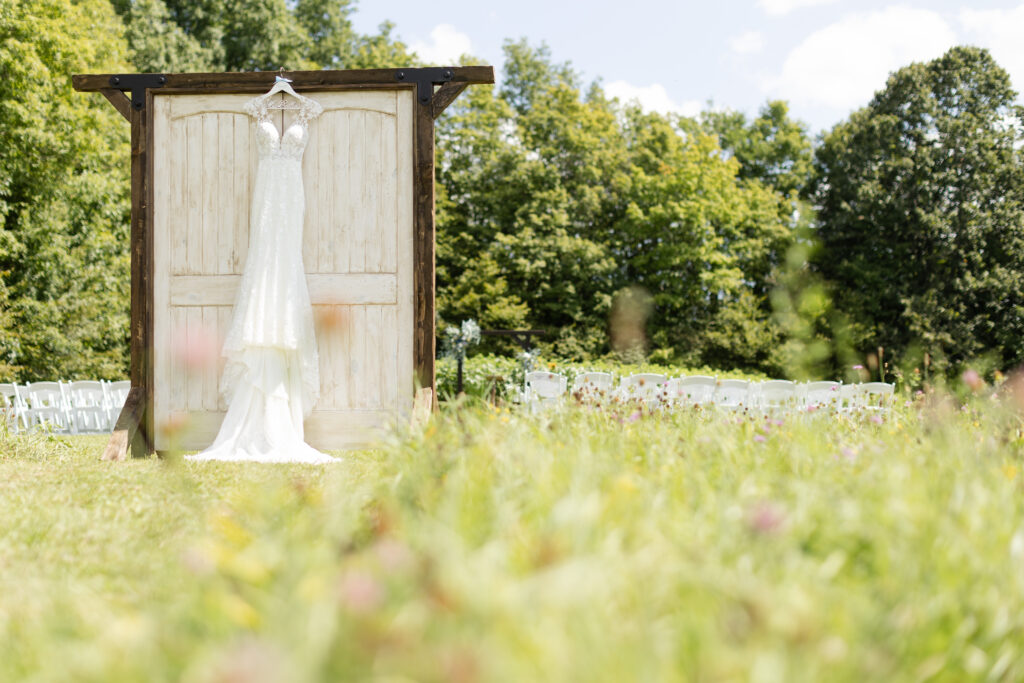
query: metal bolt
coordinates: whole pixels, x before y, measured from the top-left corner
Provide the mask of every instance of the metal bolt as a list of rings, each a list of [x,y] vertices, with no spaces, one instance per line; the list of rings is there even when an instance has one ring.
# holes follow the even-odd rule
[[[405,73],[404,71],[400,71],[396,73],[396,79],[400,81],[404,81],[405,79]]]
[[[118,85],[120,82],[120,78],[115,76],[111,77],[110,81],[112,85]]]

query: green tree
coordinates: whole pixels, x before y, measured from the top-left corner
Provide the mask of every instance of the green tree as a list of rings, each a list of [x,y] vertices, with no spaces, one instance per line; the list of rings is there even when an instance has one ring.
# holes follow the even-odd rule
[[[1003,366],[1024,360],[1024,205],[1024,110],[1017,106],[1008,75],[984,49],[957,46],[935,61],[913,64],[894,72],[868,105],[834,128],[824,139],[816,155],[816,175],[811,194],[817,206],[821,249],[813,264],[831,284],[836,307],[852,319],[852,341],[864,354],[882,346],[889,354],[904,355],[914,347],[950,364],[994,353],[993,362]]]
[[[596,83],[585,90],[569,65],[552,63],[548,51],[519,41],[506,43],[506,72],[499,92],[472,88],[439,123],[438,264],[439,310],[451,322],[468,316],[497,325],[541,327],[555,332],[550,346],[556,353],[580,358],[609,351],[608,323],[613,301],[648,300],[633,287],[644,287],[655,304],[647,328],[655,348],[688,360],[754,367],[771,366],[778,336],[767,297],[790,235],[782,196],[771,188],[738,177],[739,162],[725,159],[714,137],[702,132],[695,123],[642,112],[608,99]]]
[[[613,290],[615,265],[606,246],[609,217],[615,210],[608,184],[615,177],[610,168],[622,165],[622,142],[611,105],[600,97],[582,99],[575,74],[566,68],[552,67],[546,48],[531,49],[523,41],[506,43],[506,73],[502,90],[498,95],[483,88],[475,89],[439,123],[439,183],[444,187],[439,220],[439,280],[441,315],[454,318],[472,313],[487,322],[487,311],[466,309],[464,297],[452,298],[458,291],[479,291],[486,281],[502,281],[501,318],[493,323],[520,327],[524,322],[550,330],[556,352],[580,358],[605,344],[605,327]]]
[[[137,70],[156,72],[196,71],[240,71],[285,69],[363,68],[411,65],[415,60],[404,45],[391,37],[392,24],[381,24],[377,35],[360,35],[352,28],[350,17],[354,6],[350,0],[245,0],[233,4],[217,0],[114,0],[114,6],[124,20],[132,59]]]
[[[615,232],[617,260],[625,266],[624,280],[642,285],[653,295],[655,307],[651,325],[655,346],[673,349],[675,355],[691,363],[730,367],[776,368],[774,354],[779,334],[771,319],[769,296],[777,267],[790,241],[790,228],[780,219],[783,197],[762,185],[740,180],[737,160],[723,160],[716,138],[695,128],[692,121],[681,122],[688,135],[659,114],[645,114],[634,108],[626,110],[626,137],[630,152],[630,189],[626,196],[627,209]]]
[[[129,199],[127,125],[104,99],[73,92],[69,74],[94,71],[124,71],[120,22],[106,0],[23,0],[0,3],[0,128],[0,272],[3,313],[0,319],[0,348],[4,378],[24,380],[87,377],[117,378],[127,373],[127,316]]]
[[[757,180],[786,196],[802,191],[810,179],[813,158],[812,145],[805,123],[790,119],[788,105],[785,101],[774,100],[764,104],[756,118],[749,122],[743,112],[710,110],[701,113],[701,125],[707,131],[718,136],[719,144],[724,152],[739,162],[738,178]]]

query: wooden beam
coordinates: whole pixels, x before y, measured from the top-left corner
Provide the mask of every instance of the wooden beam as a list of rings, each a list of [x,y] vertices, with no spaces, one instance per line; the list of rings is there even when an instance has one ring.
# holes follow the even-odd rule
[[[140,439],[139,428],[142,422],[145,403],[144,391],[142,387],[132,387],[128,395],[102,457],[103,460],[120,461],[126,459],[129,449],[133,443]]]
[[[414,107],[414,171],[413,188],[414,200],[413,217],[414,243],[413,247],[414,311],[414,341],[413,345],[414,367],[419,387],[431,389],[431,400],[436,403],[435,368],[435,286],[434,145],[434,121],[430,104],[422,105],[417,101]]]
[[[441,85],[439,89],[434,94],[431,102],[432,116],[435,119],[468,87],[469,83],[463,82],[448,82]]]
[[[201,73],[165,74],[166,79],[165,88],[197,90],[212,92],[262,92],[270,86],[278,72],[259,72]],[[336,85],[356,85],[393,86],[396,82],[395,71],[405,71],[410,82],[415,80],[416,68],[402,69],[383,69],[329,70],[303,71],[285,71],[284,75],[292,80],[292,86],[297,90]],[[466,66],[462,67],[450,67],[453,83],[479,84],[494,83],[493,66]],[[110,78],[116,74],[77,74],[72,76],[73,87],[79,91],[100,91],[111,88]]]
[[[130,99],[121,91],[111,88],[103,88],[100,91],[123,117],[130,122],[131,119],[131,106]]]

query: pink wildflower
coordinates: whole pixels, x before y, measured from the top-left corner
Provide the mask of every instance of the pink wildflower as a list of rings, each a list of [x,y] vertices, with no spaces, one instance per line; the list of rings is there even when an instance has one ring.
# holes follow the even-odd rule
[[[748,514],[747,520],[748,524],[752,531],[763,534],[773,533],[780,529],[785,520],[784,513],[780,507],[770,502],[760,502],[751,508]]]
[[[373,610],[383,601],[384,591],[382,587],[372,576],[365,572],[356,570],[347,572],[340,580],[338,586],[340,602],[351,611],[355,613],[366,613]]]
[[[979,393],[984,388],[985,383],[977,371],[973,369],[966,369],[961,376],[962,381],[975,393]]]

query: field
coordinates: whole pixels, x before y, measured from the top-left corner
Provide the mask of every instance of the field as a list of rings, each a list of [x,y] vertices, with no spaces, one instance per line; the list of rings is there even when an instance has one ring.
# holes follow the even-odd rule
[[[939,394],[903,397],[889,414],[757,416],[696,411],[655,415],[627,406],[596,411],[579,407],[535,418],[470,400],[448,406],[419,433],[396,433],[374,450],[351,453],[330,467],[210,464],[155,459],[116,464],[98,461],[102,438],[2,437],[0,449],[0,679],[46,681],[898,681],[1021,680],[1024,676],[1024,439],[1017,405],[979,397],[961,403]]]

